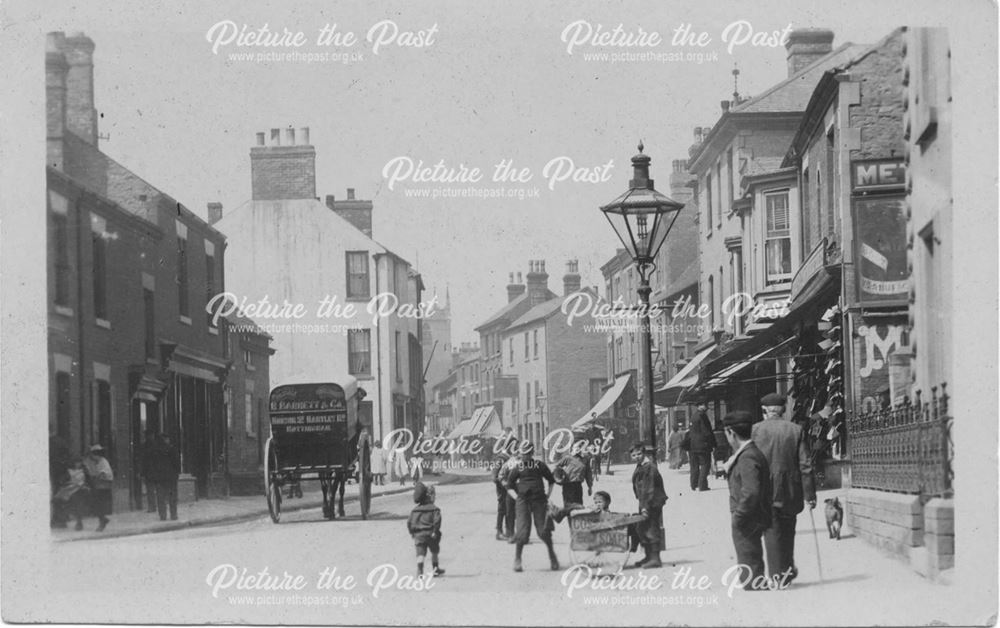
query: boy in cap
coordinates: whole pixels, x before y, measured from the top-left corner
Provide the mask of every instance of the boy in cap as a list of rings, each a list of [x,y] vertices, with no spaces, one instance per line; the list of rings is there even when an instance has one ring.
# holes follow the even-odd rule
[[[735,452],[724,464],[729,486],[732,536],[738,564],[749,569],[750,573],[744,584],[744,590],[760,590],[765,588],[763,552],[761,538],[763,533],[771,524],[771,478],[767,460],[751,439],[753,416],[748,412],[734,411],[724,417],[724,432],[730,445]]]
[[[522,454],[519,462],[507,476],[505,485],[508,493],[516,502],[516,521],[515,538],[516,544],[514,572],[522,572],[522,548],[529,540],[533,518],[538,535],[545,544],[548,551],[551,569],[557,571],[560,567],[552,543],[551,531],[546,523],[548,499],[556,482],[546,463],[533,458],[534,448],[531,443],[525,443],[521,449]],[[549,485],[546,491],[545,482]]]
[[[785,397],[772,392],[760,400],[765,419],[752,427],[752,439],[767,461],[769,467],[772,490],[772,524],[764,534],[764,543],[768,560],[769,577],[789,584],[797,575],[798,571],[794,563],[794,546],[797,515],[803,511],[806,501],[812,510],[816,504],[816,498],[812,465],[803,430],[800,426],[784,419]]]
[[[663,548],[663,507],[667,499],[662,478],[655,461],[656,449],[645,443],[641,448],[642,458],[633,475],[633,490],[638,502],[640,514],[646,515],[646,521],[637,523],[635,530],[646,556],[635,563],[635,567],[656,568],[662,567],[660,553]]]
[[[434,487],[418,482],[414,490],[414,501],[417,505],[411,512],[407,525],[416,547],[418,577],[422,577],[424,573],[424,564],[426,553],[430,550],[433,570],[431,575],[438,576],[444,575],[445,571],[439,567],[439,559],[442,519],[440,510],[434,505],[436,492]]]

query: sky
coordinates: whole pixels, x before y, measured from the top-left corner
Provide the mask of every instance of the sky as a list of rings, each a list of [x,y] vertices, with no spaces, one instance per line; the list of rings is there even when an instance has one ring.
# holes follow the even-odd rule
[[[374,202],[374,238],[418,266],[429,295],[451,291],[453,342],[479,339],[472,330],[505,302],[509,272],[528,272],[528,260],[545,259],[550,288],[561,293],[566,260],[579,259],[584,285],[603,285],[599,267],[613,255],[618,241],[598,207],[626,190],[631,173],[629,159],[642,139],[658,190],[667,191],[672,160],[686,158],[695,126],[713,126],[720,114],[720,101],[732,97],[734,66],[740,69],[738,92],[751,97],[786,77],[786,52],[778,39],[788,27],[828,27],[835,31],[835,44],[875,42],[899,24],[896,15],[858,17],[811,7],[778,10],[705,3],[634,5],[619,2],[577,5],[476,3],[474,11],[451,2],[354,6],[323,4],[247,8],[235,3],[206,6],[182,3],[177,11],[154,6],[139,13],[98,8],[47,21],[47,30],[83,31],[95,41],[95,103],[100,116],[101,149],[203,217],[207,202],[220,201],[228,213],[251,198],[249,153],[257,132],[286,127],[309,127],[316,152],[317,196],[345,197],[348,186]],[[474,184],[390,181],[385,165],[408,162],[480,169],[483,179]],[[302,46],[240,46],[229,38],[227,21],[248,31],[302,32]],[[495,189],[503,185],[526,198],[414,198],[406,190]],[[530,182],[493,183],[494,167],[504,159],[531,172]],[[679,53],[680,59],[653,61],[594,60],[588,53]],[[342,54],[348,61],[257,60],[258,53]],[[358,41],[353,46],[317,45],[318,32],[329,25],[341,38],[352,32]],[[612,35],[619,25],[633,46],[591,45],[602,32]],[[705,45],[673,45],[674,32],[685,24]],[[733,23],[730,44],[740,30],[761,36],[730,48],[722,35]],[[552,162],[577,174],[555,182]]]

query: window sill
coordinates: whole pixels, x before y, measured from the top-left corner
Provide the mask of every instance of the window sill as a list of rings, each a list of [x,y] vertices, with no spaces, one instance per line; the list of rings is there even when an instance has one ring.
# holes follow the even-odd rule
[[[65,306],[59,305],[54,305],[54,311],[58,314],[69,317],[73,317],[74,313],[73,309]]]
[[[246,432],[247,439],[248,438],[257,439],[257,434],[253,432]]]
[[[179,319],[180,322],[189,326],[193,324],[191,318],[180,314]]]
[[[346,297],[345,296],[345,301],[352,302],[367,302],[371,299],[371,295],[351,295]]]
[[[371,381],[375,378],[369,373],[350,373],[348,374],[354,377],[360,381]]]
[[[254,372],[258,369],[252,364],[247,363],[246,366],[246,370],[249,372]]]
[[[209,334],[214,335],[219,335],[219,330],[217,327],[209,326],[208,330]]]
[[[159,364],[158,360],[154,357],[147,357],[146,359],[146,363],[150,365],[159,365]]]
[[[111,328],[111,323],[107,320],[102,318],[95,319],[95,324],[99,327],[110,330]]]

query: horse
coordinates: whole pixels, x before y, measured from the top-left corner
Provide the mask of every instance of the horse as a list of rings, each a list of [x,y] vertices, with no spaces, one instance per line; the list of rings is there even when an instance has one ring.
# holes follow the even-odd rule
[[[359,440],[365,429],[359,426],[354,435],[348,442],[348,451],[349,459],[347,465],[334,470],[321,472],[319,478],[323,496],[323,514],[326,519],[335,519],[337,515],[345,518],[344,503],[344,496],[347,480],[356,474],[359,450],[358,446]],[[339,503],[335,513],[334,504],[339,491]]]

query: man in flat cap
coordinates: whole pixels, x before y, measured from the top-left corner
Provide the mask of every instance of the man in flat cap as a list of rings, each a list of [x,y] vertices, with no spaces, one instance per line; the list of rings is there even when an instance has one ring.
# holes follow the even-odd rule
[[[764,590],[766,585],[761,537],[764,531],[771,525],[772,517],[770,473],[766,458],[751,439],[753,417],[749,412],[735,411],[726,415],[723,422],[725,435],[734,453],[724,464],[729,486],[732,538],[741,572],[738,576],[742,582],[745,590]]]
[[[788,584],[797,577],[798,572],[794,562],[794,549],[796,517],[804,508],[804,502],[808,502],[811,509],[817,505],[812,465],[804,433],[801,427],[784,418],[785,397],[772,392],[760,400],[765,419],[752,427],[752,439],[767,460],[770,471],[772,490],[772,523],[764,535],[764,543],[767,554],[769,578]]]
[[[642,444],[642,457],[633,475],[633,490],[638,502],[640,514],[646,515],[646,520],[636,524],[635,530],[645,553],[645,557],[634,564],[649,569],[662,567],[660,553],[663,549],[663,506],[667,500],[662,477],[655,462],[656,450],[652,445]]]

